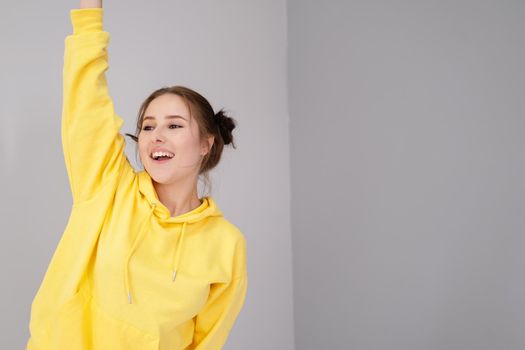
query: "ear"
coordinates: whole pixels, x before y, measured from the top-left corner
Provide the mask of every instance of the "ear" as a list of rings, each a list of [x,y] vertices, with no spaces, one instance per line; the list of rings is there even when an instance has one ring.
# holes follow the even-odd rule
[[[212,135],[210,135],[203,141],[201,151],[201,155],[203,156],[207,154],[211,149],[212,146],[214,142],[214,136]]]

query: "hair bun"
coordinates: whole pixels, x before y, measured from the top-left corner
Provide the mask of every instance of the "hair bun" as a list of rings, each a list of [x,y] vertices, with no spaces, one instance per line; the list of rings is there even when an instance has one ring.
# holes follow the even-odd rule
[[[232,130],[236,128],[236,123],[234,119],[226,115],[223,109],[220,109],[215,115],[215,119],[219,128],[220,134],[222,137],[225,145],[233,143],[233,139]],[[234,146],[235,149],[235,145]]]

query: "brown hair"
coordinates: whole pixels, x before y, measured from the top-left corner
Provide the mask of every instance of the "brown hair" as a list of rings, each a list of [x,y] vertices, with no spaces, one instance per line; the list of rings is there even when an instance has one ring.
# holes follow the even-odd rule
[[[163,87],[155,91],[148,96],[141,105],[138,114],[135,135],[124,133],[138,143],[138,136],[142,128],[144,114],[151,101],[164,94],[169,93],[181,96],[190,112],[190,119],[195,118],[198,124],[199,130],[199,138],[202,139],[210,135],[214,135],[214,141],[210,150],[203,158],[199,171],[199,175],[203,173],[206,184],[210,184],[208,172],[215,167],[220,161],[224,145],[231,144],[236,149],[233,139],[232,131],[236,127],[237,123],[234,119],[226,115],[224,109],[220,109],[216,114],[207,99],[195,91],[187,87],[178,85],[180,86]]]

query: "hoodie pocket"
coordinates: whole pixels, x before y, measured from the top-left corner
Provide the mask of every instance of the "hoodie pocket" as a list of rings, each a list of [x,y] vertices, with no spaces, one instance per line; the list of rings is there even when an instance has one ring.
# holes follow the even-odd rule
[[[91,330],[91,322],[89,308],[90,297],[85,290],[79,290],[66,302],[58,309],[56,317],[52,322],[49,336],[50,346],[54,349],[72,349],[85,350],[92,349],[91,342],[92,337]]]
[[[94,297],[91,300],[91,312],[93,321],[92,328],[94,349],[129,350],[159,350],[159,337],[144,330],[138,328],[124,320],[115,317],[101,308]]]
[[[55,318],[51,324],[49,349],[64,350],[104,350],[108,349],[115,350],[157,350],[159,342],[157,337],[133,326],[124,321],[112,317],[103,311],[97,304],[88,290],[84,289],[77,292],[65,303],[60,307]]]

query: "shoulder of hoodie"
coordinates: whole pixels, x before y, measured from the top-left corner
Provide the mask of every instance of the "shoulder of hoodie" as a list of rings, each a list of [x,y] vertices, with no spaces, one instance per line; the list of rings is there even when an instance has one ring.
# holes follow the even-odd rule
[[[245,241],[245,237],[242,231],[238,227],[223,216],[217,216],[209,219],[212,225],[220,227],[219,231],[221,232],[221,235],[225,235],[234,241]]]

